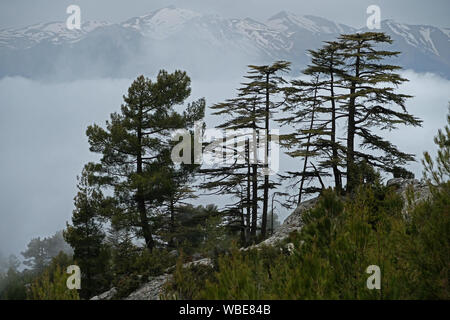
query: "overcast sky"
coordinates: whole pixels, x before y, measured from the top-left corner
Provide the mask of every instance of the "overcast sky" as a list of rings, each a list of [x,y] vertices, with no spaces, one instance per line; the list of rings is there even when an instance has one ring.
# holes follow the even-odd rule
[[[0,28],[19,27],[41,22],[62,21],[67,19],[66,8],[71,4],[76,4],[80,6],[83,20],[101,20],[113,22],[120,22],[132,17],[146,14],[154,10],[171,5],[206,13],[215,13],[225,17],[249,17],[260,20],[264,20],[278,12],[284,10],[291,11],[297,14],[310,14],[326,18],[355,27],[362,27],[367,19],[366,8],[373,3],[381,7],[381,19],[394,19],[399,22],[411,24],[429,24],[441,27],[449,27],[448,20],[450,5],[450,0],[435,0],[431,1],[415,0],[398,0],[394,1],[382,0],[316,0],[312,1],[296,0],[170,0],[130,0],[122,1],[100,0],[1,0],[0,4]]]

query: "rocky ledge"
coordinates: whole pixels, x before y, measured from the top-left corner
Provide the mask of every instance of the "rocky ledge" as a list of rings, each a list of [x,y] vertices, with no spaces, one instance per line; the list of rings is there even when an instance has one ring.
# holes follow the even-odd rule
[[[166,282],[172,279],[172,273],[176,266],[173,266],[167,269],[166,269],[164,274],[154,277],[150,277],[148,281],[124,299],[125,300],[159,300],[163,292],[164,286]],[[183,264],[183,268],[189,268],[189,267],[202,265],[203,266],[213,266],[213,262],[209,257],[201,259]],[[113,300],[117,292],[116,288],[113,288],[101,294],[93,297],[89,300]]]
[[[403,212],[406,217],[410,207],[414,207],[414,205],[430,197],[431,193],[428,184],[423,180],[396,178],[394,178],[387,181],[386,186],[393,186],[402,197],[404,199],[405,205]],[[291,232],[298,231],[303,227],[302,218],[302,213],[312,208],[317,203],[318,199],[317,197],[303,202],[294,210],[292,214],[287,217],[283,223],[272,236],[261,242],[253,246],[241,249],[242,250],[246,250],[269,245],[274,245],[288,237]],[[411,204],[408,204],[408,200],[410,200]]]

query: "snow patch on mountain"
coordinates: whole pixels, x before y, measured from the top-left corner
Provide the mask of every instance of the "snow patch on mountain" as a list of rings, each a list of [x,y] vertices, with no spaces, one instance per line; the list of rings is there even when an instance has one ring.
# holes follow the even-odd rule
[[[420,39],[425,45],[429,45],[430,46],[432,51],[438,56],[440,55],[434,44],[434,43],[430,35],[432,31],[430,28],[421,28],[420,31],[419,31],[423,38],[421,39]]]
[[[40,23],[22,28],[16,28],[0,30],[0,46],[15,48],[26,49],[31,47],[44,41],[56,44],[65,42],[72,43],[78,41],[91,32],[99,28],[110,25],[112,23],[95,21],[89,21],[81,24],[81,29],[75,29],[69,30],[67,27],[65,22],[58,22]]]
[[[415,38],[414,34],[410,32],[410,28],[408,26],[401,24],[393,22],[395,21],[390,20],[386,20],[385,24],[392,32],[404,38],[407,43],[411,45],[416,47],[419,43],[417,39]]]
[[[450,28],[439,28],[441,31],[442,32],[448,37],[449,37],[449,43],[450,41]]]
[[[297,32],[302,29],[315,33],[329,34],[350,32],[353,28],[340,24],[330,21],[326,19],[310,15],[300,16],[285,11],[281,11],[281,12],[269,18],[266,24],[275,30],[282,32],[287,32],[290,34]]]
[[[180,31],[185,23],[197,17],[201,16],[200,14],[190,10],[177,8],[170,6],[151,13],[150,14],[132,18],[121,24],[123,27],[135,29],[141,33],[142,35],[151,37],[155,39],[164,39]]]

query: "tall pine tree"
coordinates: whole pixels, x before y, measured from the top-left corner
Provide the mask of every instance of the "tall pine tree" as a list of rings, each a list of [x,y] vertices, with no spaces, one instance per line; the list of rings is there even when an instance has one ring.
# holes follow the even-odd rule
[[[177,70],[173,74],[161,69],[155,81],[141,76],[136,79],[129,88],[120,112],[111,114],[111,120],[106,122],[106,130],[97,125],[90,126],[87,130],[91,151],[102,154],[101,164],[97,166],[98,180],[104,186],[113,188],[122,216],[128,217],[129,224],[137,228],[138,234],[144,238],[147,247],[150,251],[155,247],[152,222],[157,212],[157,208],[167,202],[167,195],[172,192],[172,186],[170,182],[170,170],[164,170],[172,165],[171,154],[172,143],[171,135],[175,129],[185,128],[195,120],[203,117],[203,113],[199,112],[199,108],[189,108],[183,113],[177,112],[174,107],[183,103],[190,95],[190,79],[186,73]],[[196,102],[204,108],[204,100]]]
[[[269,179],[269,161],[270,129],[270,121],[273,115],[286,101],[284,92],[287,81],[283,78],[281,74],[290,71],[290,63],[285,61],[277,61],[271,65],[255,66],[251,64],[249,73],[246,77],[249,81],[245,86],[242,92],[248,96],[260,97],[263,102],[260,107],[264,115],[264,165],[263,202],[261,221],[261,232],[262,238],[266,238],[267,226],[267,219],[269,203],[269,190],[272,185]]]
[[[265,239],[267,227],[267,219],[269,195],[269,191],[274,185],[269,179],[269,163],[270,123],[273,113],[282,106],[285,101],[284,88],[286,82],[280,74],[289,70],[290,62],[279,61],[269,66],[249,66],[249,71],[245,78],[249,80],[238,89],[238,97],[216,105],[211,108],[216,110],[215,115],[224,116],[229,118],[217,127],[224,130],[232,130],[236,140],[231,140],[225,135],[225,141],[221,143],[226,154],[231,155],[232,159],[238,160],[238,153],[242,161],[228,161],[228,164],[221,168],[208,171],[218,179],[204,186],[209,187],[219,187],[222,193],[233,193],[238,200],[232,207],[240,218],[242,230],[250,230],[250,236],[254,240],[256,236],[258,215],[257,213],[259,200],[258,189],[263,189],[262,199],[263,203],[261,218],[261,236]],[[258,159],[259,150],[262,146],[264,152],[263,159]],[[238,144],[245,146],[243,155],[237,149]],[[262,186],[258,182],[259,177],[263,177]]]
[[[288,171],[289,176],[294,178],[300,177],[300,185],[298,195],[298,204],[302,199],[302,193],[313,193],[321,190],[323,186],[322,176],[328,176],[331,168],[335,187],[339,192],[342,188],[342,155],[346,151],[338,139],[337,125],[338,119],[346,116],[338,108],[339,97],[336,88],[340,83],[341,68],[343,63],[339,49],[339,44],[335,42],[327,42],[320,50],[308,50],[312,61],[302,73],[310,79],[306,80],[299,79],[291,81],[291,86],[286,92],[288,96],[288,102],[282,111],[289,113],[285,117],[277,120],[285,125],[290,125],[296,128],[293,132],[282,137],[283,144],[288,150],[290,156],[303,158],[303,167],[301,171]],[[305,187],[305,182],[310,182],[317,178],[321,184],[321,189],[315,186]],[[317,166],[313,164],[317,161]]]
[[[402,152],[389,141],[374,133],[372,128],[377,128],[381,130],[392,130],[401,124],[405,125],[420,126],[422,121],[408,113],[405,106],[406,99],[411,96],[395,92],[396,87],[407,80],[397,73],[402,67],[389,64],[382,60],[397,56],[399,52],[389,51],[383,48],[392,43],[391,37],[383,33],[368,32],[344,35],[339,36],[340,50],[345,64],[344,71],[341,75],[343,82],[338,86],[348,92],[341,96],[342,102],[341,106],[347,115],[347,144],[346,148],[347,184],[347,191],[352,192],[358,183],[358,162],[363,161],[368,164],[385,171],[390,172],[396,167],[404,165],[408,161],[414,161],[413,155]],[[355,143],[359,142],[361,149],[373,150],[379,154],[356,150]]]

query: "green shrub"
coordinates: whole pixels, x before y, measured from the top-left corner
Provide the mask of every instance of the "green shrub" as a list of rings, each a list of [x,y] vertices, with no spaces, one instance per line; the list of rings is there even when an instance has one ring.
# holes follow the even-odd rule
[[[203,265],[196,265],[189,267],[183,267],[183,256],[181,255],[177,262],[175,270],[173,274],[173,278],[166,284],[164,298],[167,299],[188,299],[188,300],[200,298],[199,294],[204,287],[206,282],[213,279],[213,273],[214,271],[212,267]]]
[[[168,268],[176,264],[176,258],[170,255],[167,250],[156,248],[151,252],[150,252],[145,248],[140,249],[133,247],[133,250],[127,251],[126,257],[122,257],[125,253],[118,252],[114,252],[113,266],[113,270],[115,270],[113,285],[117,290],[115,298],[119,299],[127,296],[132,292],[139,288],[139,286],[147,282],[149,278],[163,274],[167,268]]]
[[[57,265],[54,269],[52,273],[50,273],[51,268],[49,268],[43,272],[44,273],[40,276],[32,283],[28,298],[32,300],[79,300],[79,296],[76,289],[68,289],[66,282],[69,275],[65,271],[65,269]]]
[[[411,213],[411,219],[405,220],[402,213],[403,199],[390,188],[379,185],[363,185],[348,199],[342,199],[330,190],[324,192],[315,208],[304,213],[303,218],[304,226],[300,233],[292,233],[285,241],[274,247],[267,247],[257,250],[240,251],[236,248],[219,258],[217,269],[212,278],[205,279],[200,275],[199,286],[192,286],[189,294],[189,298],[215,299],[449,299],[449,228],[449,182],[433,192],[433,199],[416,206]],[[369,265],[378,265],[381,270],[381,290],[369,290],[365,284],[369,275],[365,272]],[[294,249],[291,255],[285,247],[288,242],[293,244]],[[188,282],[190,287],[196,280],[193,272]],[[197,292],[198,288],[202,288],[205,282],[204,289]]]

